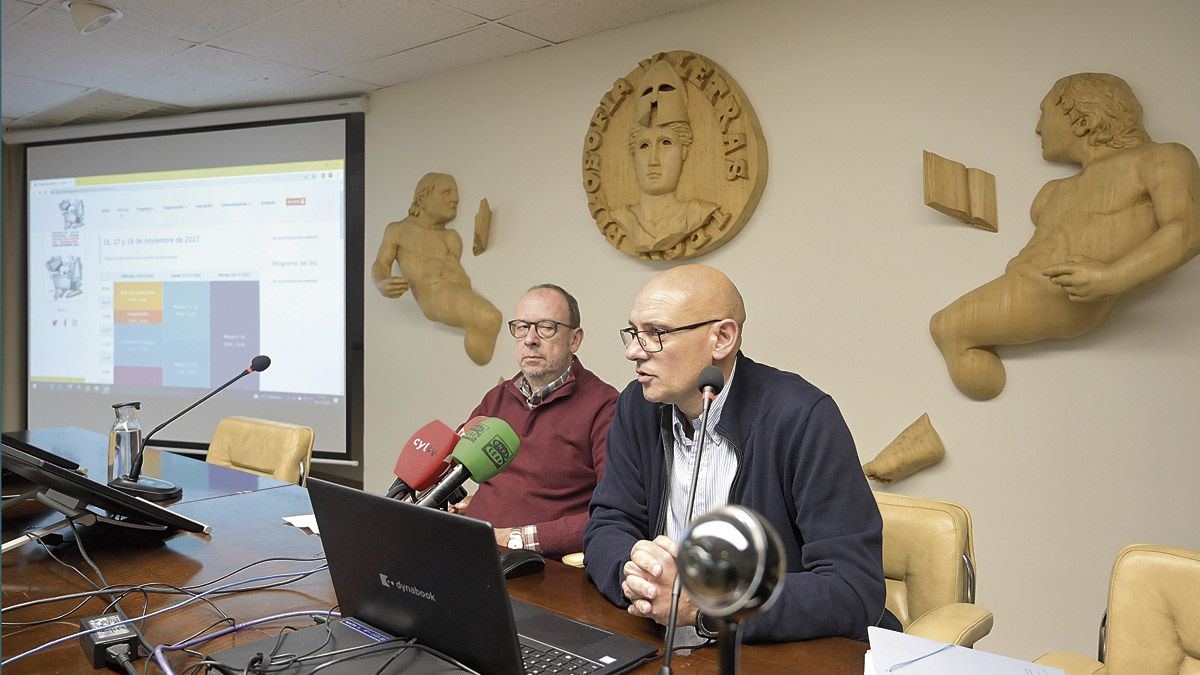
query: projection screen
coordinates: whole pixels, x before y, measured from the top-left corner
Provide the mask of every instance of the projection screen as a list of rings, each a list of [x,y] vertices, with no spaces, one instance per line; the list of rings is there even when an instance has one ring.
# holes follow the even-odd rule
[[[252,373],[164,429],[154,439],[178,447],[202,447],[222,417],[240,415],[301,423],[316,429],[316,456],[346,460],[360,411],[362,319],[363,115],[356,113],[321,118],[35,145],[27,147],[28,229],[28,427],[76,426],[106,433],[114,418],[113,404],[139,400],[144,433],[247,368],[255,355],[265,354],[273,360],[266,372]]]

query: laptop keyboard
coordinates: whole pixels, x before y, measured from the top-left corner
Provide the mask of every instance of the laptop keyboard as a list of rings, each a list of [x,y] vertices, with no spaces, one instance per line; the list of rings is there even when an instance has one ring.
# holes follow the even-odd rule
[[[543,651],[533,646],[522,644],[521,649],[525,675],[539,675],[564,673],[574,675],[581,675],[594,672],[602,667],[598,664],[584,659],[575,655],[550,647]]]

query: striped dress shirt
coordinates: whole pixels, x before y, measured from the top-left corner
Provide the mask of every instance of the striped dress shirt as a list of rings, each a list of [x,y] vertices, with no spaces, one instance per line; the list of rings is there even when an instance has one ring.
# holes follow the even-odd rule
[[[726,504],[738,466],[738,460],[731,443],[715,432],[731,384],[736,374],[736,364],[722,390],[710,407],[704,452],[699,472],[692,519]],[[665,534],[678,543],[687,529],[686,517],[691,479],[695,464],[700,418],[692,420],[692,437],[685,432],[678,408],[673,408],[673,423],[674,449],[668,512]]]

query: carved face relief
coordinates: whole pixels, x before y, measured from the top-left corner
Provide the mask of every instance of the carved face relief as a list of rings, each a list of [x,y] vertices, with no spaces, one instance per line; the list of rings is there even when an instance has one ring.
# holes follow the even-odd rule
[[[603,92],[589,122],[583,148],[583,183],[589,210],[599,229],[613,247],[633,257],[648,260],[680,260],[694,258],[717,248],[739,232],[756,208],[767,178],[766,144],[758,120],[745,94],[727,72],[700,54],[683,50],[653,54]]]
[[[1050,92],[1043,100],[1041,104],[1041,113],[1035,132],[1041,137],[1042,153],[1046,160],[1056,162],[1074,162],[1074,148],[1079,141],[1074,132],[1069,115],[1062,108]]]
[[[633,136],[633,150],[635,161],[635,169],[639,185],[643,192],[650,195],[659,195],[673,192],[677,187],[687,153],[687,148],[671,128],[663,126],[644,127]]]
[[[458,193],[455,181],[451,179],[441,179],[429,196],[424,197],[421,205],[425,212],[436,221],[441,223],[448,222],[456,217],[457,213]]]

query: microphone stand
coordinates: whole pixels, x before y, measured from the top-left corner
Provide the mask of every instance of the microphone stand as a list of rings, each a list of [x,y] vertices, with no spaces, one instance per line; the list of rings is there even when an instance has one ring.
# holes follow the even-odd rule
[[[738,675],[740,668],[739,663],[742,638],[742,622],[725,619],[719,619],[718,643],[719,647],[719,671],[721,675]]]
[[[715,396],[711,387],[706,386],[703,391],[703,403],[699,437],[696,456],[693,468],[688,504],[684,521],[685,525],[691,522],[692,518],[699,471],[705,443],[709,411]],[[677,568],[672,590],[668,623],[666,628],[665,643],[665,651],[659,675],[672,675],[671,660],[682,585],[682,576]]]
[[[166,426],[235,382],[254,371],[252,366],[243,371],[229,381],[159,425],[144,437],[136,457],[132,461],[128,475],[113,479],[108,485],[124,492],[151,501],[166,501],[182,496],[182,489],[169,481],[140,475],[145,450],[151,437]]]

